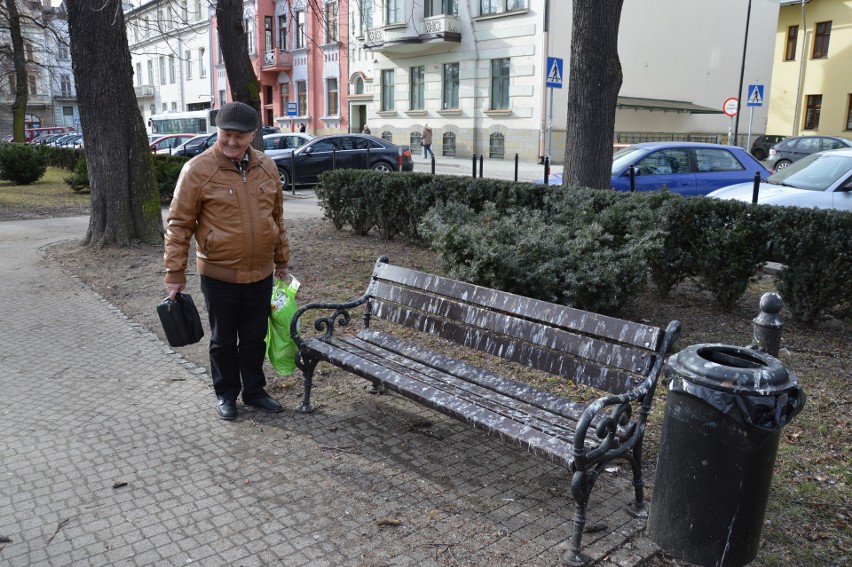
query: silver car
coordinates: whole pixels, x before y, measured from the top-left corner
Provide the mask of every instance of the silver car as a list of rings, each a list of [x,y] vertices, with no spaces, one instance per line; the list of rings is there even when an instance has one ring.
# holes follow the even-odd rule
[[[806,207],[852,211],[852,147],[816,153],[805,157],[772,175],[758,185],[758,203],[763,204]],[[743,183],[722,188],[712,192],[707,196],[722,199],[733,199],[752,202],[754,183]]]
[[[771,170],[778,171],[784,168],[808,155],[819,152],[847,147],[852,147],[852,140],[838,136],[798,136],[785,139],[771,147],[766,158],[766,167]]]

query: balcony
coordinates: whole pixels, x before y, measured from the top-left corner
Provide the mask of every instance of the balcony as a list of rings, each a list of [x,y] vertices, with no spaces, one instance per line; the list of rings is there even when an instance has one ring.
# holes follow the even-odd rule
[[[458,16],[452,15],[437,15],[421,19],[413,25],[397,24],[369,30],[363,47],[386,54],[409,55],[423,55],[445,51],[449,44],[460,44],[461,36]],[[422,29],[422,33],[417,32]]]
[[[263,53],[262,68],[265,71],[277,71],[288,70],[292,68],[293,57],[292,52],[284,50],[270,50]]]
[[[34,95],[28,95],[27,107],[45,107],[51,104],[51,95]],[[9,105],[13,104],[15,100],[15,94],[2,93],[0,96],[0,104],[5,105]]]
[[[153,98],[155,95],[155,90],[153,85],[138,85],[134,87],[135,93],[137,99],[149,98]]]

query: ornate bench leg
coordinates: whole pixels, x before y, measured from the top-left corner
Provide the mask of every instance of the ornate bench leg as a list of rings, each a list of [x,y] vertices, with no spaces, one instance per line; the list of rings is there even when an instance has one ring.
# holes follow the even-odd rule
[[[575,513],[573,521],[574,526],[571,541],[570,548],[562,558],[563,565],[570,567],[581,567],[589,564],[589,558],[581,553],[581,545],[583,532],[586,522],[586,510],[588,501],[594,481],[589,477],[593,476],[583,471],[576,471],[573,476],[571,486],[571,491],[576,503]]]
[[[383,394],[385,391],[385,389],[381,382],[377,380],[371,382],[372,385],[367,389],[368,393],[376,395]]]
[[[315,409],[315,407],[311,405],[310,400],[314,370],[319,362],[319,359],[309,359],[304,361],[304,364],[302,369],[304,377],[304,388],[303,401],[293,410],[297,413],[306,414],[312,413]]]
[[[642,442],[641,438],[632,451],[632,456],[628,455],[627,458],[632,468],[633,475],[634,499],[629,509],[629,513],[637,518],[643,519],[647,519],[648,515],[648,508],[645,503],[644,498],[644,483],[642,469]]]

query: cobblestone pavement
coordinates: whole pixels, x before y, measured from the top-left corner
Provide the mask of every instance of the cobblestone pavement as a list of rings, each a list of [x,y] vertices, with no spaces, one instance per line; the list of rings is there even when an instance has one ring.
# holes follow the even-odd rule
[[[315,394],[320,410],[311,416],[260,413],[240,405],[235,423],[215,419],[208,375],[83,285],[43,259],[39,251],[50,243],[84,236],[88,220],[84,217],[0,223],[1,289],[0,387],[4,393],[0,424],[0,564],[10,566],[122,565],[287,566],[556,566],[566,547],[573,510],[566,471],[393,395],[370,396],[363,380],[326,368],[318,376]],[[627,467],[601,478],[590,503],[589,525],[600,529],[584,536],[585,551],[602,566],[640,566],[657,548],[640,534],[641,525],[625,511],[632,491]],[[297,383],[279,399],[292,410],[301,391]]]

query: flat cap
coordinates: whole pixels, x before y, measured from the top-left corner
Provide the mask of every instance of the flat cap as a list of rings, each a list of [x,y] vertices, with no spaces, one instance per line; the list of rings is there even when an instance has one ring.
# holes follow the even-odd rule
[[[222,106],[219,110],[216,119],[216,125],[223,130],[233,130],[245,132],[253,131],[257,129],[258,119],[258,113],[250,106],[241,102],[230,102]]]

